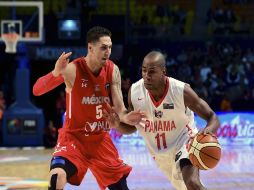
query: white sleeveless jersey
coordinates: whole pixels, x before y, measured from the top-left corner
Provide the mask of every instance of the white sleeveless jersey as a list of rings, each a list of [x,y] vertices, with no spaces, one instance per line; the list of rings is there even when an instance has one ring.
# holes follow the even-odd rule
[[[144,85],[144,80],[142,79],[132,85],[131,90],[131,100],[134,110],[139,110],[144,111],[148,114],[146,119],[141,122],[136,126],[141,136],[143,136],[145,142],[150,152],[153,156],[167,154],[167,155],[173,153],[178,150],[186,143],[190,136],[196,134],[197,130],[194,125],[194,116],[193,112],[184,105],[184,98],[183,94],[184,88],[185,83],[168,76],[166,88],[164,92],[164,96],[162,98],[159,102],[154,101],[153,97],[148,92]]]

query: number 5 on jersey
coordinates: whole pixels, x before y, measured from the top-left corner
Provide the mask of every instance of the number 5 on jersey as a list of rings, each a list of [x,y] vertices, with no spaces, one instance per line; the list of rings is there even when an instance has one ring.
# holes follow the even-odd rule
[[[96,108],[96,119],[98,119],[102,118],[103,113],[102,110],[102,105],[97,105]]]
[[[161,142],[162,144],[164,149],[166,149],[167,148],[166,137],[165,133],[159,134],[158,132],[156,136],[155,137],[155,138],[157,142],[157,146],[158,150],[161,150]]]

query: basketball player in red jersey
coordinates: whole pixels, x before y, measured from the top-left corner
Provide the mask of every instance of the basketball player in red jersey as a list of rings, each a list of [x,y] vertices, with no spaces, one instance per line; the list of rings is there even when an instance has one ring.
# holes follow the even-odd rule
[[[111,127],[115,127],[120,132],[126,134],[138,130],[140,135],[143,137],[149,151],[158,166],[168,178],[177,190],[206,190],[200,181],[199,173],[199,169],[191,164],[188,156],[187,145],[189,139],[198,132],[194,124],[194,116],[193,112],[197,113],[200,117],[207,121],[207,126],[198,133],[208,133],[215,134],[219,126],[219,121],[216,115],[206,102],[197,95],[188,84],[170,77],[166,77],[166,69],[165,65],[166,61],[162,53],[156,51],[152,51],[145,56],[142,67],[142,78],[131,86],[128,97],[129,106],[129,110],[140,110],[146,113],[146,117],[134,126],[124,127],[120,125],[120,121],[114,109],[108,106],[108,110],[104,110],[104,115]]]
[[[86,56],[76,59],[69,64],[68,58],[72,53],[63,53],[56,62],[54,70],[47,75],[39,79],[34,86],[33,91],[34,95],[40,95],[49,91],[59,85],[64,81],[66,86],[66,117],[63,127],[59,131],[59,137],[51,163],[49,190],[62,190],[67,182],[74,185],[79,185],[88,169],[90,169],[102,190],[107,188],[111,190],[128,190],[126,179],[132,168],[122,162],[108,132],[110,128],[101,111],[106,108],[106,104],[114,105],[117,109],[116,111],[120,114],[126,111],[122,98],[120,73],[118,68],[109,58],[112,46],[111,37],[111,32],[105,28],[96,26],[90,29],[87,33],[88,52]],[[142,112],[133,112],[127,115],[132,118],[134,123],[142,118]]]

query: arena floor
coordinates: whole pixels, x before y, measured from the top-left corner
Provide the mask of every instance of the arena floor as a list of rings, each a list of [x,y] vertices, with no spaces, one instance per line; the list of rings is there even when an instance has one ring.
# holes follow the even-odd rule
[[[1,148],[0,153],[0,190],[29,189],[40,190],[47,189],[48,164],[51,157],[52,149],[29,148],[23,149],[9,149]],[[209,190],[248,190],[253,189],[254,183],[254,164],[253,166],[254,151],[254,147],[223,147],[223,151],[222,158],[219,164],[215,169],[208,171],[201,171],[201,177],[203,182]],[[157,168],[154,162],[149,155],[147,151],[143,146],[137,147],[135,146],[117,145],[122,158],[129,164],[133,166],[133,170],[128,179],[129,188],[132,190],[173,190],[173,188],[163,174]],[[90,172],[88,172],[81,186],[77,187],[67,185],[64,190],[99,190],[99,189],[94,178]]]

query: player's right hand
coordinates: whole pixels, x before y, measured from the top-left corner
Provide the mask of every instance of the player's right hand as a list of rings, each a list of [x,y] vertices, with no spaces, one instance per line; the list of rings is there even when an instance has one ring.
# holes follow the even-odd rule
[[[69,52],[67,53],[63,52],[60,56],[56,62],[54,70],[53,69],[52,74],[56,77],[62,74],[69,62],[69,58],[72,53],[73,52]]]

